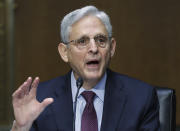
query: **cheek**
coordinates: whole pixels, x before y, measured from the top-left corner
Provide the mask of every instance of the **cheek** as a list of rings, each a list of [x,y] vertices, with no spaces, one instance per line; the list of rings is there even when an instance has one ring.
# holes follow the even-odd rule
[[[82,52],[77,52],[71,51],[69,54],[68,59],[69,57],[69,63],[73,66],[82,66],[82,65],[84,61],[84,56]]]
[[[108,63],[110,59],[111,55],[109,50],[108,50],[104,52],[103,51],[102,57],[103,55],[103,61],[106,63]]]

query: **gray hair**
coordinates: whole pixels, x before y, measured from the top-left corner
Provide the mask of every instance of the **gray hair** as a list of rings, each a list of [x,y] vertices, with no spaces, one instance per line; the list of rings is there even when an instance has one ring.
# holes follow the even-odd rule
[[[65,16],[61,22],[61,39],[63,43],[68,43],[69,41],[69,36],[70,30],[73,24],[82,18],[89,15],[95,16],[100,19],[105,26],[106,29],[108,33],[109,38],[110,37],[112,37],[112,26],[110,22],[109,16],[104,12],[103,11],[99,11],[95,6],[86,6],[80,9],[74,10],[76,11],[71,12]]]

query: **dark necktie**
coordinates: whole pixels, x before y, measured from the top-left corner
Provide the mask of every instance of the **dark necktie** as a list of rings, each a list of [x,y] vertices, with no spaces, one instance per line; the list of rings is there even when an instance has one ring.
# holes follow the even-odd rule
[[[81,122],[81,131],[98,131],[98,125],[96,112],[93,104],[94,97],[96,94],[94,92],[90,91],[84,91],[81,95],[83,96],[86,101],[86,105],[83,112]]]

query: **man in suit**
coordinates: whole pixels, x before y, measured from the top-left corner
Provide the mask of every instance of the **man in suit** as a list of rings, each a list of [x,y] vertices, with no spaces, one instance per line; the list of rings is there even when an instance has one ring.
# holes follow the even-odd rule
[[[61,23],[61,35],[62,43],[59,44],[58,49],[61,58],[71,66],[72,70],[64,76],[61,76],[46,82],[39,83],[39,78],[37,77],[33,82],[30,76],[13,94],[13,104],[15,119],[12,129],[14,131],[29,131],[27,130],[36,131],[70,131],[74,130],[79,131],[159,131],[159,108],[158,101],[155,89],[151,86],[143,82],[112,71],[108,68],[110,61],[114,54],[116,46],[116,42],[112,35],[112,27],[108,16],[105,12],[99,11],[95,6],[87,6],[69,13],[65,16]],[[76,93],[78,89],[76,84],[79,78],[83,80],[83,84],[78,93],[76,102]]]

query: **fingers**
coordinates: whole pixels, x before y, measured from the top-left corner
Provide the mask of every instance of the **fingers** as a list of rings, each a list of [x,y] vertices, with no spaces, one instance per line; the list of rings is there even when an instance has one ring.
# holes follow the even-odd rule
[[[40,113],[50,104],[55,100],[52,98],[47,98],[43,100],[44,101],[40,103],[41,107],[40,105]]]
[[[26,81],[13,93],[12,97],[15,98],[23,98],[26,94],[27,96],[32,89],[32,95],[35,96],[36,94],[36,89],[39,83],[39,77],[36,77],[33,82],[32,84],[32,78],[30,77],[28,77]]]
[[[31,84],[32,80],[31,76],[30,78],[29,76],[28,79],[15,91],[12,96],[15,97],[21,98],[29,92],[28,90]]]
[[[40,104],[42,104],[42,108],[43,110],[50,104],[55,100],[52,98],[47,98],[45,99],[44,99],[42,103]]]
[[[28,94],[31,87],[32,79],[33,78],[29,77],[28,78],[25,83],[25,87],[23,88],[25,92],[26,96]]]
[[[32,95],[35,96],[36,95],[36,91],[40,80],[39,77],[36,77],[33,82],[31,86],[30,92],[32,92]]]

